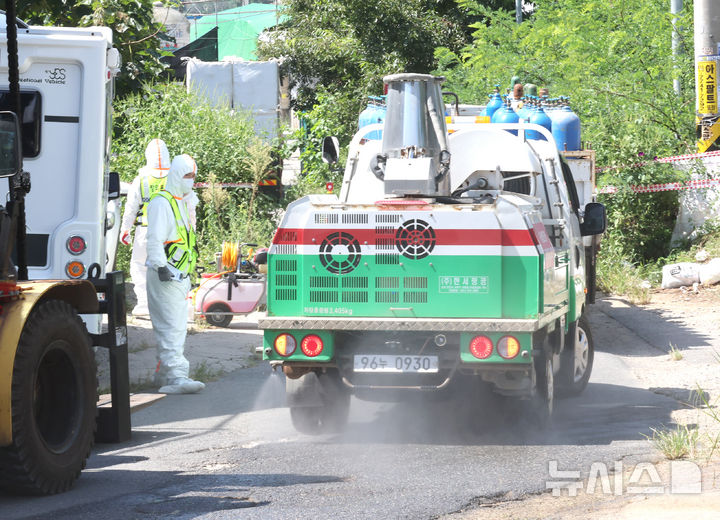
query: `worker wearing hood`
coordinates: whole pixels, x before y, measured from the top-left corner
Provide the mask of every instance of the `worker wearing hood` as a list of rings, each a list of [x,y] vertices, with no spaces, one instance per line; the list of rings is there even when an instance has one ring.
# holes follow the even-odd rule
[[[134,179],[128,191],[120,231],[120,241],[126,245],[131,245],[130,230],[135,226],[134,240],[132,242],[132,253],[130,263],[130,273],[137,302],[131,313],[135,316],[148,315],[146,284],[146,265],[147,205],[152,195],[164,188],[170,165],[169,153],[165,142],[161,139],[156,138],[151,140],[148,144],[145,151],[146,164],[138,170],[138,174]]]
[[[149,312],[158,343],[157,348],[158,366],[156,374],[156,382],[161,393],[194,393],[203,389],[205,385],[189,378],[189,363],[184,355],[188,310],[187,295],[190,288],[190,275],[193,271],[197,257],[194,227],[191,221],[186,201],[191,193],[197,169],[195,162],[189,155],[184,154],[173,158],[164,189],[152,196],[147,209],[148,226],[147,237],[147,291]]]

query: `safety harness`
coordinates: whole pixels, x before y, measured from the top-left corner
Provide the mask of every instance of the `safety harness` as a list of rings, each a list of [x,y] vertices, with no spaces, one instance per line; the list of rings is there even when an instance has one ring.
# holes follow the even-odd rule
[[[141,203],[136,216],[135,225],[147,227],[147,205],[150,200],[155,194],[164,189],[167,177],[158,178],[150,175],[142,175],[140,183]]]
[[[181,215],[177,200],[172,194],[163,189],[152,195],[151,200],[158,196],[162,197],[167,200],[172,209],[175,220],[177,233],[179,238],[174,241],[166,241],[164,248],[168,263],[187,276],[194,270],[198,255],[198,250],[196,244],[196,235],[190,224],[186,224]]]

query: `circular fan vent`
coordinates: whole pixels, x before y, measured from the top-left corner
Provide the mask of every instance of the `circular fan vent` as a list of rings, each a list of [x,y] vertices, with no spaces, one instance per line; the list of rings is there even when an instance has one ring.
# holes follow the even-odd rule
[[[338,232],[329,235],[324,239],[320,246],[320,260],[323,266],[329,271],[335,274],[346,274],[354,270],[361,260],[360,244],[350,233]]]
[[[395,240],[395,244],[400,253],[411,259],[420,259],[429,255],[435,247],[436,237],[434,230],[429,224],[422,220],[418,219],[412,219],[403,223],[396,232]]]

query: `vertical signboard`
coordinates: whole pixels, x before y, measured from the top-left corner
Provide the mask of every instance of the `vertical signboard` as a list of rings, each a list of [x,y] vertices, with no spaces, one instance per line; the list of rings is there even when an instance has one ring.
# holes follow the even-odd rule
[[[697,89],[698,111],[699,115],[708,115],[717,114],[718,110],[717,89],[717,72],[718,64],[714,56],[709,56],[698,60],[697,65]]]
[[[718,66],[720,62],[720,56],[716,55],[697,56],[696,67],[697,123],[698,152],[702,153],[711,148],[720,136],[720,122],[718,122]]]

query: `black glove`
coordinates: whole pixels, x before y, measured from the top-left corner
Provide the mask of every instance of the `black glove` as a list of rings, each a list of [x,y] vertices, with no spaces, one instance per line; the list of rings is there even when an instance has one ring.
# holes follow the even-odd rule
[[[160,266],[157,270],[160,281],[166,282],[172,280],[172,275],[169,269],[165,266]]]

